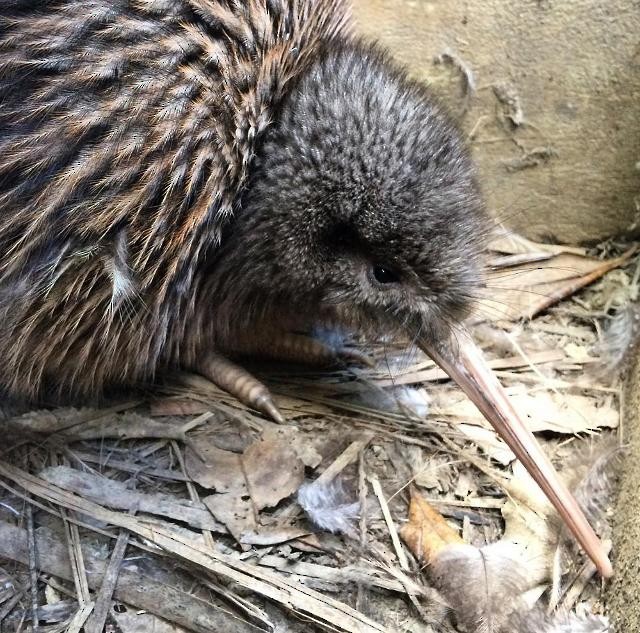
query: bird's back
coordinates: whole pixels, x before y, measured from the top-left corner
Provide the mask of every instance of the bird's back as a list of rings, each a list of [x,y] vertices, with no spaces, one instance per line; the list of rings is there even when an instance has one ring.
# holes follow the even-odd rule
[[[108,0],[34,2],[28,0],[5,0],[0,8],[0,314],[0,355],[4,357],[0,386],[32,396],[43,381],[82,391],[98,390],[103,384],[150,375],[161,358],[179,361],[179,342],[197,301],[199,273],[232,217],[260,137],[275,117],[279,102],[326,43],[345,32],[346,19],[342,0]]]

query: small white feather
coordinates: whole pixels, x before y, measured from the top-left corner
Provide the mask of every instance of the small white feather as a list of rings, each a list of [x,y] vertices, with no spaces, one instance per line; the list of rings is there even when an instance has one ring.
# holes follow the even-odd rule
[[[597,350],[600,354],[607,370],[619,370],[623,368],[640,341],[640,306],[636,303],[630,303],[614,314],[605,330]]]
[[[128,248],[126,230],[123,229],[117,234],[114,246],[113,256],[105,261],[112,283],[111,311],[113,310],[136,295],[136,288],[133,276],[132,271],[128,264]]]
[[[328,484],[313,482],[303,484],[298,491],[298,502],[305,512],[312,523],[322,530],[337,533],[351,535],[355,532],[354,522],[359,518],[360,506],[359,502],[349,502],[341,482],[337,480]]]

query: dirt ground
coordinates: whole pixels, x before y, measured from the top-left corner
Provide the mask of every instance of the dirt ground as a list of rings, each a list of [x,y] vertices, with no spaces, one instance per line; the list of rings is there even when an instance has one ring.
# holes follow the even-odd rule
[[[353,0],[359,32],[378,40],[421,81],[428,83],[457,117],[468,136],[492,212],[521,232],[535,239],[554,239],[571,244],[600,240],[637,230],[640,207],[640,126],[640,3],[636,0],[608,0],[505,2],[501,0],[472,0],[445,2],[422,0]]]
[[[632,456],[640,455],[640,364],[636,359],[629,376],[626,392],[624,426],[621,435],[629,457],[624,462],[624,468],[621,475],[619,493],[613,516],[614,540],[616,547],[616,574],[610,589],[610,605],[613,621],[617,631],[629,631],[640,630],[640,605],[637,599],[640,574],[640,564],[638,555],[640,539],[640,496],[638,492],[638,481],[640,481],[640,460]]]

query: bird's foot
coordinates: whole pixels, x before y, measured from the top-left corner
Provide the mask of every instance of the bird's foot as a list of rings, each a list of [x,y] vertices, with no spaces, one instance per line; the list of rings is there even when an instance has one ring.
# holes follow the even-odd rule
[[[320,366],[330,366],[340,362],[357,363],[373,367],[373,360],[359,350],[339,345],[334,346],[306,335],[280,332],[271,333],[259,337],[245,338],[233,351],[244,356],[251,356],[292,363]],[[220,354],[212,352],[196,363],[195,370],[206,377],[222,389],[237,398],[240,402],[261,412],[279,423],[283,423],[284,419],[267,387],[240,365]]]
[[[259,411],[279,423],[284,423],[285,419],[275,403],[268,388],[245,369],[239,365],[219,354],[211,353],[197,364],[197,371],[206,377],[222,389],[238,399],[242,403]]]

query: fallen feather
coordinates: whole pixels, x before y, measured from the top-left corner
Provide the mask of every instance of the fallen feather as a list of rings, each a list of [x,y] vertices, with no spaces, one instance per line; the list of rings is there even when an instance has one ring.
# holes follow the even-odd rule
[[[328,483],[311,482],[303,484],[298,491],[297,500],[312,523],[320,529],[335,533],[351,535],[355,533],[355,522],[360,514],[360,503],[349,501],[348,497],[340,480],[334,480]]]

